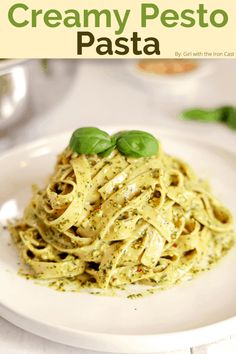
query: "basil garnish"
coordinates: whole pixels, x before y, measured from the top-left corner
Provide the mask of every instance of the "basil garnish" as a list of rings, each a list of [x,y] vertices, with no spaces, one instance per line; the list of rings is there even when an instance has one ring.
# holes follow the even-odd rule
[[[134,130],[132,131],[127,131],[120,134],[118,136],[117,142],[116,142],[118,150],[124,155],[132,157],[149,157],[157,154],[158,150],[158,143],[154,136],[148,133],[143,131]]]
[[[105,132],[97,128],[93,127],[86,127],[84,128],[80,128],[73,132],[71,139],[69,144],[72,150],[79,154],[98,154],[112,147],[113,143],[113,142],[110,136]]]
[[[222,113],[220,110],[212,110],[194,109],[190,109],[192,110],[187,110],[182,113],[182,118],[186,120],[190,120],[207,121],[221,121],[221,117]]]
[[[110,155],[112,151],[116,148],[116,139],[113,135],[111,138],[111,145],[112,143],[111,147],[110,147],[106,150],[100,153],[99,155],[102,157],[106,157]]]
[[[236,108],[231,107],[231,108],[228,112],[227,116],[226,123],[231,129],[236,130]]]
[[[158,153],[158,142],[155,137],[148,133],[147,132],[135,130],[131,131],[123,131],[118,133],[111,137],[105,132],[97,128],[91,127],[85,128],[79,128],[73,133],[69,144],[72,150],[80,154],[98,154],[103,157],[109,156],[112,151],[117,148],[122,155],[139,158],[140,157],[149,157]]]
[[[181,115],[183,119],[188,120],[193,120],[214,122],[222,122],[229,126],[232,129],[236,130],[236,108],[232,106],[223,106],[216,109],[207,110],[203,109],[195,109],[185,110]]]

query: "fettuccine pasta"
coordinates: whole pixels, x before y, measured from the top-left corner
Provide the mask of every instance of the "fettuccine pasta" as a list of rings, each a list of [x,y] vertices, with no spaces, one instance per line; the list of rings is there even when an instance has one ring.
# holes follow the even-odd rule
[[[191,279],[194,274],[206,270],[223,256],[234,244],[233,220],[230,213],[212,194],[206,182],[199,179],[188,165],[177,158],[169,156],[160,151],[157,156],[138,158],[133,158],[122,155],[118,150],[114,150],[107,158],[96,155],[80,155],[71,151],[69,146],[59,157],[54,171],[45,188],[40,189],[34,185],[32,199],[26,209],[22,218],[9,226],[13,239],[20,251],[21,258],[27,266],[25,272],[34,278],[52,281],[60,280],[61,288],[66,284],[71,284],[75,287],[118,288],[133,284],[153,285],[159,288],[167,288],[184,279]]]

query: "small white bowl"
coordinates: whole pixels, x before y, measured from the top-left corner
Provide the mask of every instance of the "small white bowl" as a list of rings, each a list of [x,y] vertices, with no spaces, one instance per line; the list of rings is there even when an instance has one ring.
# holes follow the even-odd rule
[[[197,67],[190,71],[181,73],[171,74],[158,74],[142,71],[144,70],[139,69],[138,64],[141,60],[127,60],[126,63],[128,69],[131,74],[137,78],[155,85],[159,83],[165,85],[178,85],[183,84],[191,80],[192,82],[203,78],[211,74],[214,70],[214,62],[210,60],[200,60],[202,59],[196,60],[192,59],[197,63]]]
[[[214,71],[216,70],[216,66],[214,62],[210,60],[196,60],[198,65],[195,69],[184,73],[174,74],[158,74],[145,72],[138,68],[138,60],[127,60],[125,64],[128,72],[133,78],[141,82],[145,91],[156,106],[161,107],[165,107],[165,110],[170,111],[175,114],[181,110],[187,107],[195,106],[199,104],[199,93],[202,89],[207,90],[208,78],[213,75]]]

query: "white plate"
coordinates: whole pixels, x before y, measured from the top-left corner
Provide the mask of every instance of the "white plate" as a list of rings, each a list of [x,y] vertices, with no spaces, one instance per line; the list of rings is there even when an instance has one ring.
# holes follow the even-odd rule
[[[9,321],[24,329],[44,337],[66,344],[93,350],[133,353],[147,353],[178,349],[210,342],[236,332],[236,253],[234,248],[217,267],[194,280],[158,294],[134,300],[130,300],[124,297],[103,297],[82,293],[60,293],[26,280],[18,276],[17,253],[9,243],[9,236],[5,231],[0,238],[0,314]],[[14,149],[0,158],[0,184],[1,188],[0,201],[0,220],[3,224],[7,219],[20,215],[30,196],[30,187],[32,183],[42,183],[52,170],[57,153],[63,149],[68,141],[69,135],[64,135]],[[155,133],[162,141],[166,151],[185,159],[195,167],[199,175],[209,178],[213,185],[215,193],[232,211],[236,219],[235,191],[236,187],[236,154],[213,145],[174,133],[159,133]]]

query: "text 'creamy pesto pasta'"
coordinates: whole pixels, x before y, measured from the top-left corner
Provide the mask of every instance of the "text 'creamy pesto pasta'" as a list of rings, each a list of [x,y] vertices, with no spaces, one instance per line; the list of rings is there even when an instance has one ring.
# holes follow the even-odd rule
[[[60,289],[66,289],[71,285],[75,290],[81,287],[108,288],[123,288],[130,284],[154,285],[158,288],[165,288],[173,285],[182,280],[189,279],[195,274],[206,270],[223,256],[234,244],[234,236],[231,214],[212,194],[206,182],[199,179],[188,165],[177,158],[166,155],[160,148],[155,155],[147,157],[132,157],[122,154],[114,145],[107,157],[96,154],[79,154],[74,152],[68,146],[58,158],[54,171],[44,189],[33,188],[33,196],[21,219],[8,226],[13,238],[20,251],[21,258],[27,266],[25,270],[32,278],[60,281]]]

